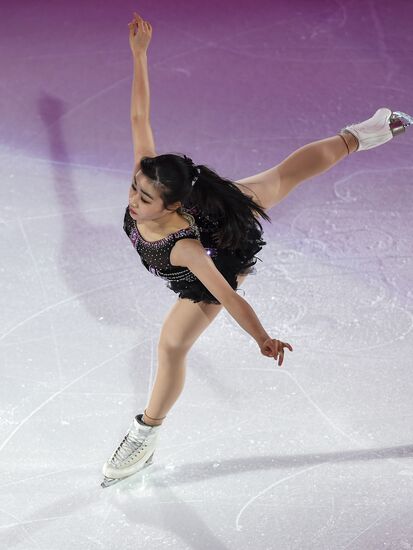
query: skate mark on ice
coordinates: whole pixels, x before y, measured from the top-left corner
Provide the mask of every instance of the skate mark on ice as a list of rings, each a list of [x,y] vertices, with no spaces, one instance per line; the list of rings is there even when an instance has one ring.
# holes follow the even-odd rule
[[[115,359],[125,353],[127,353],[137,347],[149,339],[145,338],[138,343],[128,348],[120,350],[119,352],[93,367],[73,380],[67,384],[62,388],[53,394],[27,415],[9,435],[3,442],[0,446],[0,452],[4,449],[7,444],[26,422],[31,418],[39,411],[43,408],[50,402],[65,391],[70,387],[96,370],[102,367],[107,363]]]

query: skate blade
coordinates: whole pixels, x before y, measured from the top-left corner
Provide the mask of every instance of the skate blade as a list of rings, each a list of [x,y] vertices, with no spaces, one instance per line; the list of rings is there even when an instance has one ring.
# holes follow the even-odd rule
[[[113,478],[109,478],[105,476],[101,484],[102,489],[103,488],[106,488],[115,484],[121,481],[126,478],[117,478],[119,479]]]
[[[106,488],[114,485],[121,481],[122,481],[136,475],[145,470],[153,464],[153,456],[154,452],[152,454],[143,467],[132,474],[128,476],[121,478],[110,478],[106,476],[105,475],[101,485],[102,488]]]
[[[392,114],[392,119],[396,118],[400,120],[405,127],[406,127],[413,124],[413,117],[406,113],[398,111],[394,111]]]

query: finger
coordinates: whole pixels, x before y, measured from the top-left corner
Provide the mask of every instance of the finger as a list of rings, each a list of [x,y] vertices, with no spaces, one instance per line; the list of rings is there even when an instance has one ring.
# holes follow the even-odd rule
[[[280,367],[282,363],[284,358],[284,351],[283,349],[280,353],[280,358],[279,365]]]
[[[290,345],[290,344],[283,342],[282,343],[283,347],[286,347],[292,351],[292,349]]]

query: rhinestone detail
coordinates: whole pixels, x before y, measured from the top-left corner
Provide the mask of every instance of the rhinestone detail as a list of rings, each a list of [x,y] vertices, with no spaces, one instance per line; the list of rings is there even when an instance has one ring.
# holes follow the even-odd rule
[[[149,241],[145,240],[139,231],[135,220],[127,213],[129,220],[130,218],[128,235],[135,249],[138,253],[145,268],[152,274],[168,281],[183,281],[192,282],[198,279],[189,269],[171,265],[169,259],[171,250],[176,241],[182,238],[192,236],[201,241],[199,228],[196,225],[194,216],[188,212],[183,211],[181,215],[190,223],[189,227],[181,229],[161,239],[154,241]],[[217,249],[207,249],[208,253],[213,257],[217,255]],[[159,263],[165,265],[165,268],[159,267]],[[128,229],[125,225],[125,230]]]

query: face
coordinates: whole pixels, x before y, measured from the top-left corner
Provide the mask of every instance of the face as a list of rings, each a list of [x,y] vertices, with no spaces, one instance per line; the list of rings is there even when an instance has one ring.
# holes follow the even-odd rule
[[[173,210],[164,209],[162,200],[157,190],[148,178],[139,170],[134,177],[129,192],[129,211],[132,218],[139,222],[151,220],[157,220],[160,218],[165,218],[165,216],[174,214],[174,209],[179,206],[179,202],[174,208],[172,204],[168,208],[173,208]],[[133,207],[134,212],[130,211]]]

